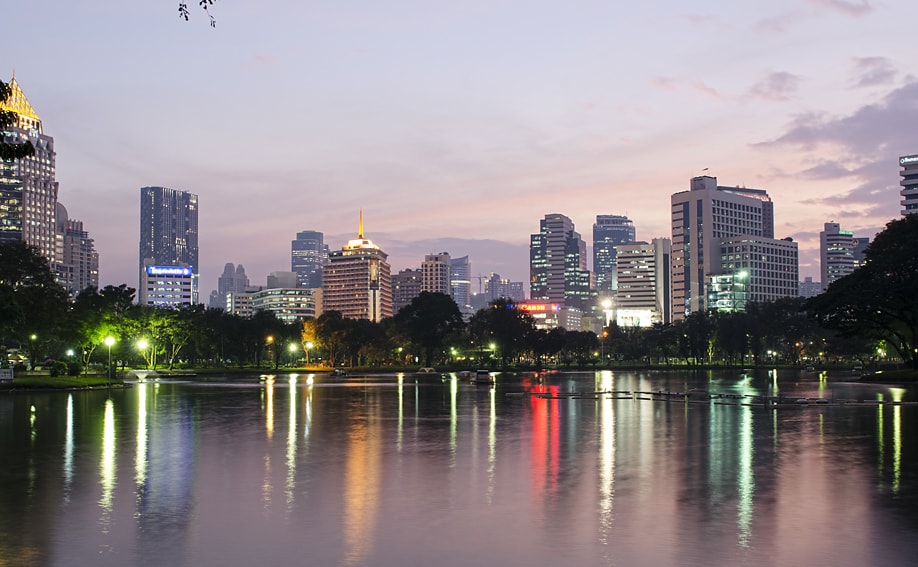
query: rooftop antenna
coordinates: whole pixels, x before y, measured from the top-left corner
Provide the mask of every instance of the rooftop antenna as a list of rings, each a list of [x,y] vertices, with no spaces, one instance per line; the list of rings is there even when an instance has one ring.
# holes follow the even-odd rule
[[[363,219],[362,214],[362,207],[359,211],[359,226],[358,239],[364,239]]]

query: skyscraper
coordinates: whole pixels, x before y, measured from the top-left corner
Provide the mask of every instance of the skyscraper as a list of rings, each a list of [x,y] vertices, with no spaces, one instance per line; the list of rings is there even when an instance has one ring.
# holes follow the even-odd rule
[[[849,231],[841,231],[839,223],[829,222],[824,224],[824,229],[820,234],[820,244],[821,278],[823,292],[833,282],[853,272],[855,267],[854,253],[855,243],[853,232]]]
[[[410,304],[414,298],[418,296],[421,292],[422,271],[418,269],[407,268],[395,274],[391,275],[391,284],[393,300],[393,313],[397,313],[404,307]]]
[[[190,268],[192,272],[192,303],[197,304],[199,270],[198,235],[198,195],[186,192],[163,187],[150,186],[140,188],[140,229],[139,262],[141,274],[145,272],[148,266],[181,266]]]
[[[291,271],[297,273],[299,288],[322,288],[322,267],[328,261],[329,253],[329,248],[324,242],[324,236],[322,232],[312,231],[302,231],[297,233],[295,240],[291,241]]]
[[[391,287],[390,266],[386,261],[388,255],[370,240],[364,237],[362,215],[361,211],[358,238],[349,241],[340,251],[331,252],[323,274],[323,312],[338,311],[346,318],[359,319],[366,319],[377,322],[392,315],[393,308]]]
[[[593,272],[595,276],[595,286],[600,296],[609,296],[616,288],[617,282],[616,273],[616,246],[633,242],[635,241],[635,229],[632,221],[625,216],[615,215],[597,215],[593,228]]]
[[[899,157],[899,163],[901,167],[900,175],[902,179],[900,181],[901,188],[900,193],[902,199],[900,203],[903,208],[901,212],[902,216],[918,213],[918,155],[908,155]]]
[[[673,314],[674,320],[678,320],[693,312],[707,309],[706,276],[722,274],[721,261],[721,240],[744,235],[769,239],[774,239],[774,220],[773,203],[765,190],[718,186],[716,177],[702,176],[691,179],[689,190],[676,193],[671,196]],[[796,291],[796,275],[794,287]]]
[[[530,294],[532,299],[546,300],[577,308],[586,312],[592,309],[592,293],[590,287],[590,274],[586,266],[586,246],[579,233],[574,230],[574,225],[571,219],[562,214],[553,213],[545,216],[540,222],[540,233],[530,235]]]
[[[437,254],[430,254],[426,255],[421,266],[422,276],[421,287],[421,291],[450,295],[451,291],[451,259],[448,253],[442,252]]]
[[[618,292],[616,296],[617,319],[619,326],[637,326],[648,327],[655,323],[670,323],[672,302],[670,280],[671,241],[667,238],[656,238],[651,243],[639,242],[619,245],[616,258],[618,278]]]
[[[60,251],[55,253],[61,255],[56,267],[59,282],[66,288],[73,298],[89,286],[99,288],[99,258],[94,246],[94,241],[83,228],[83,223],[78,220],[69,219],[66,208],[58,202],[57,209],[57,234],[60,239]]]
[[[458,307],[463,314],[472,314],[471,303],[471,266],[468,255],[457,258],[451,258],[451,294]]]
[[[2,132],[3,140],[10,143],[31,142],[35,149],[34,155],[16,160],[0,160],[0,240],[20,240],[33,247],[47,260],[52,268],[62,261],[56,237],[58,186],[56,179],[56,157],[53,138],[44,134],[41,120],[22,91],[14,75],[9,84],[12,96],[0,106],[0,110],[14,112],[17,118],[16,122]]]

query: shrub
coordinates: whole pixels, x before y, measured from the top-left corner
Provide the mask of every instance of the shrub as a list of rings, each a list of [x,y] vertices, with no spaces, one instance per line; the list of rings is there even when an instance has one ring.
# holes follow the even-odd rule
[[[75,377],[80,375],[83,371],[83,366],[80,362],[72,361],[68,363],[68,367],[67,372],[69,376]]]
[[[50,376],[54,377],[63,376],[67,374],[69,370],[67,362],[61,361],[54,361],[50,366]]]

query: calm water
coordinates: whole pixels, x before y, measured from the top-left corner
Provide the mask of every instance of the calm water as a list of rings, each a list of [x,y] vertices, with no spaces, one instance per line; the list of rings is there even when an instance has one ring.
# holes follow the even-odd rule
[[[114,391],[0,394],[0,566],[11,565],[316,565],[463,565],[807,565],[905,565],[918,563],[918,406],[765,408],[731,401],[692,403],[621,398],[564,398],[566,392],[708,389],[713,392],[852,399],[916,401],[916,391],[799,374],[746,376],[739,373],[602,372],[528,376],[499,376],[496,389],[429,377],[374,376],[333,382],[326,375],[222,378],[183,383],[149,382]]]

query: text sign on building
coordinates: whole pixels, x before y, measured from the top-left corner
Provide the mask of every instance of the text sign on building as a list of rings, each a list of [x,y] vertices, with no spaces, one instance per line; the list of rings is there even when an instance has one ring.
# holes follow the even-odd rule
[[[192,268],[188,267],[174,266],[146,266],[146,272],[148,276],[175,276],[190,277],[193,273]]]
[[[519,310],[529,312],[552,312],[559,311],[559,307],[555,304],[539,304],[525,303],[521,303],[517,306]]]
[[[918,155],[908,155],[910,156],[906,156],[900,157],[900,165],[905,165],[913,163],[918,163]]]

